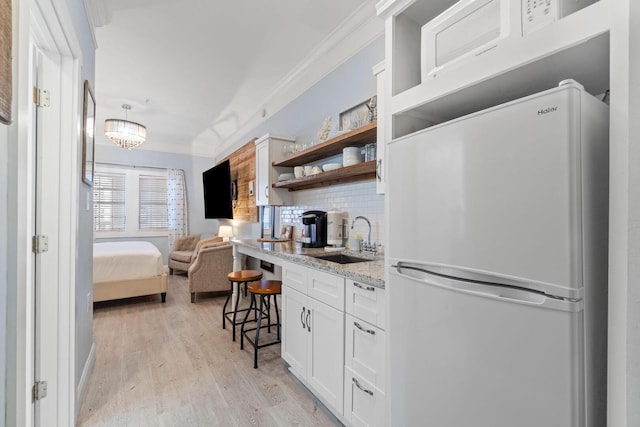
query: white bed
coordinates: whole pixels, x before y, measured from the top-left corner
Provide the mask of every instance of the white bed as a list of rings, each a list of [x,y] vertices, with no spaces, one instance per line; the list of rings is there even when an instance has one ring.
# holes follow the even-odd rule
[[[162,302],[166,302],[167,282],[167,276],[164,271],[162,254],[152,243],[140,241],[126,241],[122,242],[114,242],[94,243],[93,266],[93,284],[94,302],[148,295],[160,294]]]

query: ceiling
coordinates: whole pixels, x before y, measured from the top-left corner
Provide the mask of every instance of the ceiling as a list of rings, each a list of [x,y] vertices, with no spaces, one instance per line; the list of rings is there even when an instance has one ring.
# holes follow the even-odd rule
[[[109,143],[102,133],[105,118],[125,118],[122,104],[131,104],[127,119],[147,125],[148,139],[143,148],[164,151],[189,152],[205,152],[213,156],[250,128],[251,124],[274,111],[265,107],[291,79],[292,70],[300,70],[313,63],[308,59],[330,39],[349,40],[349,33],[356,30],[364,20],[375,16],[374,2],[370,0],[93,0],[88,12],[95,26],[96,50],[95,96],[97,104],[97,143]]]

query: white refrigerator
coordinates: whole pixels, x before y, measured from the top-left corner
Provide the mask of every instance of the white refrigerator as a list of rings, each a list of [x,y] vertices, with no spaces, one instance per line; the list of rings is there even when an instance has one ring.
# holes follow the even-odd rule
[[[389,233],[388,252],[390,422],[391,426],[486,427],[598,427],[606,425],[606,346],[608,198],[608,107],[573,81],[564,81],[556,88],[504,104],[399,138],[389,143],[388,196]]]

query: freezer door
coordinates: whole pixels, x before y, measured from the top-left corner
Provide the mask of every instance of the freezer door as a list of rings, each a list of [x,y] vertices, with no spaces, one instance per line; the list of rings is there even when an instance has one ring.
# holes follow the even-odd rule
[[[522,281],[548,285],[546,292],[574,298],[580,298],[578,289],[582,287],[581,246],[580,137],[579,91],[575,87],[532,97],[425,130],[393,142],[389,146],[388,198],[390,227],[388,253],[392,258],[460,267],[517,278]]]
[[[564,307],[549,308],[543,299],[522,300],[515,294],[502,298],[493,294],[491,289],[486,295],[480,286],[476,291],[452,288],[427,278],[413,277],[391,270],[389,287],[391,312],[388,338],[390,359],[389,388],[391,426],[494,427],[530,427],[551,426],[576,427],[584,425],[583,376],[579,374],[583,368],[583,311],[571,308],[572,303],[566,302]]]

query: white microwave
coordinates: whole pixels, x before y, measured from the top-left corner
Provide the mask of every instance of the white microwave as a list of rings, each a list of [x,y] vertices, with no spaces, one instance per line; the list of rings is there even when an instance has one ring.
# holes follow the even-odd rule
[[[523,37],[598,0],[461,0],[422,27],[421,40],[421,65],[423,81],[447,67],[451,67],[463,61],[489,52],[506,39]]]

